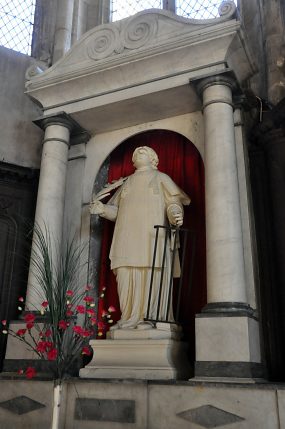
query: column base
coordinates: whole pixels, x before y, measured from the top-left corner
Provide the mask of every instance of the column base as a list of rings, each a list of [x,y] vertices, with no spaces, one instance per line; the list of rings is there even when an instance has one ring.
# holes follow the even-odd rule
[[[260,379],[264,379],[264,368],[261,363],[245,362],[223,362],[201,361],[195,361],[195,377],[201,377],[230,378]]]
[[[132,379],[155,380],[189,379],[193,372],[191,367],[187,358],[187,344],[182,342],[171,339],[109,339],[104,340],[91,340],[90,344],[94,351],[93,358],[91,362],[84,368],[80,370],[80,377],[85,378],[115,378]]]
[[[264,370],[261,362],[259,328],[259,323],[253,316],[249,315],[250,311],[244,308],[239,311],[206,312],[196,316],[196,352],[195,377],[216,377],[247,378],[260,378],[264,377]]]

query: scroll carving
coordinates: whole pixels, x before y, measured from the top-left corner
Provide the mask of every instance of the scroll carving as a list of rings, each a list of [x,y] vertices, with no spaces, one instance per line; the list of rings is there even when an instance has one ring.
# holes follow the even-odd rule
[[[88,57],[94,60],[98,60],[109,57],[116,53],[120,53],[127,49],[136,49],[145,45],[156,35],[157,29],[157,19],[153,16],[138,16],[128,22],[127,26],[120,31],[116,26],[102,28],[97,31],[87,45],[87,53]]]
[[[87,46],[87,53],[90,59],[99,60],[111,56],[114,52],[119,53],[123,49],[121,46],[119,32],[116,27],[110,28],[105,27],[98,30],[94,35],[92,39]]]
[[[228,19],[234,17],[234,14],[235,16],[237,10],[235,2],[231,0],[226,0],[222,2],[218,10],[220,17],[227,17]]]
[[[141,47],[148,43],[156,35],[157,31],[157,19],[153,16],[139,16],[133,19],[129,24],[123,31],[121,35],[121,39],[124,47],[128,49],[136,49]]]

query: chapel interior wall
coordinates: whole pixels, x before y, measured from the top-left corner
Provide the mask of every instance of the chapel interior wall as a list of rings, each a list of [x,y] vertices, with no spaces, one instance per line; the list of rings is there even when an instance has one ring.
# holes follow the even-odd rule
[[[31,99],[23,93],[26,69],[32,64],[32,58],[28,56],[0,46],[0,74],[1,86],[0,109],[1,144],[0,147],[0,160],[4,162],[21,166],[33,168],[39,168],[40,164],[41,150],[42,131],[31,122],[36,118],[41,115],[41,111],[39,107],[34,104]]]

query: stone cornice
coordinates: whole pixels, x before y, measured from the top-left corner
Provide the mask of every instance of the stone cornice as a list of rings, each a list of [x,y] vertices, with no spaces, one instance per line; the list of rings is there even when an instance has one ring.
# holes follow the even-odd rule
[[[96,27],[84,35],[63,58],[50,68],[27,82],[27,94],[43,106],[44,116],[58,113],[63,110],[70,115],[91,133],[112,130],[138,123],[138,116],[140,123],[201,110],[201,103],[193,85],[189,86],[189,82],[233,70],[234,77],[240,83],[244,82],[255,70],[248,52],[240,22],[231,18],[231,14],[218,19],[198,21],[182,18],[168,11],[153,10],[144,11],[124,20]]]

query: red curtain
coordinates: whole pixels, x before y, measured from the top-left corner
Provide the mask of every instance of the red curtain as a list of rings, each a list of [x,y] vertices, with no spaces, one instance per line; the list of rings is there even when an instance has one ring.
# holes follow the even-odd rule
[[[205,214],[204,169],[203,162],[199,153],[193,144],[183,136],[174,132],[162,130],[154,130],[139,134],[127,140],[111,153],[108,182],[133,173],[134,169],[131,160],[134,149],[140,146],[149,146],[155,150],[159,158],[159,170],[169,175],[191,198],[191,203],[189,207],[185,207],[185,214],[183,227],[195,230],[196,240],[194,266],[192,281],[192,288],[190,294],[187,292],[188,284],[183,285],[180,312],[180,319],[182,323],[185,335],[190,344],[192,357],[194,361],[194,326],[195,314],[200,312],[201,308],[206,304],[206,262],[205,239]],[[104,220],[101,255],[101,262],[99,280],[99,289],[101,293],[105,287],[104,297],[99,303],[99,314],[111,305],[118,309],[114,315],[114,322],[120,318],[118,297],[116,290],[116,280],[110,268],[109,253],[114,226],[112,222]],[[185,268],[189,267],[191,255],[187,255]]]

